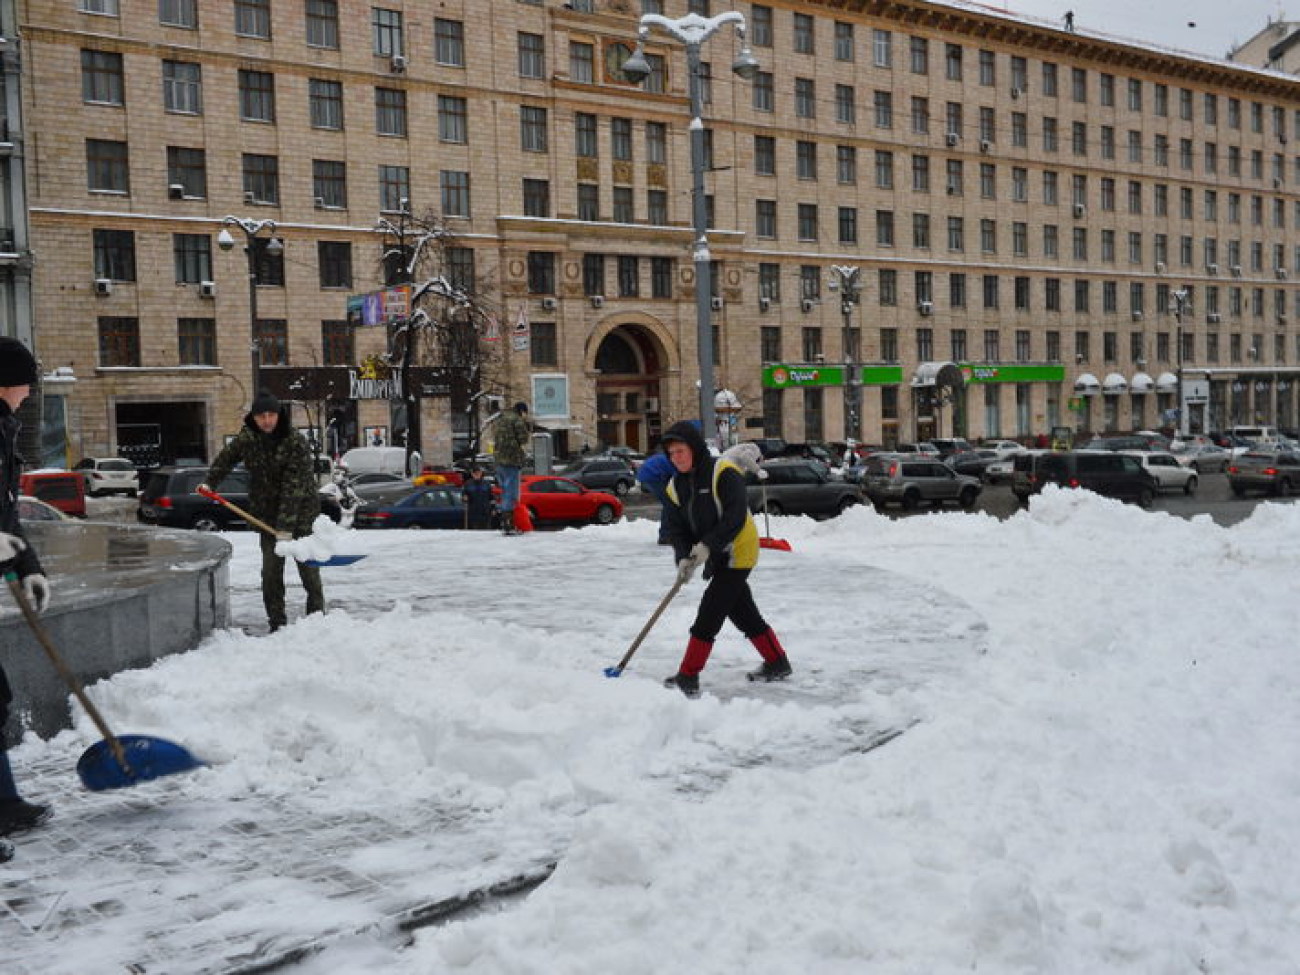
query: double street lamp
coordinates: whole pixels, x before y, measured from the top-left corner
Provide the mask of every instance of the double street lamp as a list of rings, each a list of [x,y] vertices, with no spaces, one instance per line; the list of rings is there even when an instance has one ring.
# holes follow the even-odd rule
[[[228,215],[222,219],[223,226],[217,237],[219,249],[229,252],[235,245],[236,241],[230,230],[231,226],[239,229],[244,233],[249,289],[251,372],[250,404],[261,390],[260,371],[261,363],[257,301],[257,288],[258,284],[256,242],[264,231],[267,235],[263,249],[269,257],[276,257],[283,253],[283,243],[274,236],[277,224],[272,219],[255,220]]]
[[[640,20],[637,48],[622,65],[622,73],[633,84],[642,84],[652,71],[643,46],[654,28],[659,28],[684,44],[687,56],[692,174],[693,258],[695,276],[700,419],[705,437],[713,443],[718,436],[714,398],[714,377],[711,260],[707,236],[707,210],[704,183],[705,159],[705,131],[702,119],[703,95],[700,52],[702,44],[727,23],[733,23],[742,48],[732,65],[733,72],[744,80],[751,80],[758,72],[759,64],[745,40],[745,18],[740,12],[728,11],[711,18],[692,13],[675,21],[658,14],[644,14]]]
[[[1178,404],[1178,430],[1181,436],[1186,437],[1189,431],[1189,425],[1187,413],[1187,399],[1183,371],[1183,317],[1190,294],[1186,288],[1170,291],[1170,296],[1174,302],[1174,312],[1177,323],[1175,357]]]
[[[831,265],[831,271],[835,275],[830,282],[831,287],[840,293],[840,308],[843,319],[842,347],[845,361],[844,396],[844,439],[848,442],[856,441],[860,428],[860,410],[861,378],[858,373],[859,349],[859,331],[853,328],[852,316],[855,308],[861,301],[861,268],[857,266]]]

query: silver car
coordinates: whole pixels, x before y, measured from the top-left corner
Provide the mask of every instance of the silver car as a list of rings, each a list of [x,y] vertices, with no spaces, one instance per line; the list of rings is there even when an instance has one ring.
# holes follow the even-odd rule
[[[915,509],[924,501],[938,506],[946,502],[954,502],[969,510],[976,504],[982,488],[979,479],[957,473],[937,458],[913,455],[881,454],[869,458],[864,470],[862,481],[863,492],[878,509],[894,502],[909,510]]]

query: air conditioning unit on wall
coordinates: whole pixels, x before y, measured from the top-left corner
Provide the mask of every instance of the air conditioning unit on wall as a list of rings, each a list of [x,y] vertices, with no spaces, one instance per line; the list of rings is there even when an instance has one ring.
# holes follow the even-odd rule
[[[113,283],[111,279],[105,278],[98,278],[94,280],[94,288],[97,295],[105,296],[113,294]]]
[[[605,302],[605,298],[600,295],[593,295],[590,300],[593,308],[598,309],[602,308]]]
[[[813,311],[817,303],[814,299],[806,298],[801,301],[801,308],[804,313],[809,313]]]
[[[771,303],[771,299],[766,296],[759,296],[758,302],[760,311],[765,312],[769,310]]]
[[[199,285],[199,296],[205,298],[216,298],[217,287],[214,281],[201,281]]]
[[[723,309],[724,305],[724,300],[720,297],[713,297],[710,302],[712,310],[719,311]]]
[[[548,296],[542,298],[540,303],[542,308],[548,311],[552,311],[556,309],[558,304],[556,298]]]
[[[933,309],[933,304],[929,301],[920,301],[918,304],[918,311],[923,316],[931,316]]]

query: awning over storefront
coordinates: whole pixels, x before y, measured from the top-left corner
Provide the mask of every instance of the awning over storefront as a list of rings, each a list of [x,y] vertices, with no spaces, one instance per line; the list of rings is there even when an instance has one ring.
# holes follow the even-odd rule
[[[924,387],[939,386],[960,387],[964,386],[964,378],[961,370],[954,362],[926,362],[919,364],[911,382],[912,387]]]
[[[1171,393],[1176,392],[1178,384],[1177,376],[1172,373],[1164,372],[1159,375],[1156,381],[1155,388],[1158,393]]]
[[[1128,383],[1123,375],[1116,373],[1110,373],[1105,378],[1102,384],[1102,390],[1105,395],[1119,395],[1125,393],[1128,389]]]
[[[1085,396],[1095,396],[1101,391],[1101,387],[1096,377],[1090,373],[1084,373],[1077,378],[1074,384],[1074,389],[1076,393]]]
[[[1130,392],[1135,395],[1147,394],[1153,390],[1155,385],[1154,381],[1150,375],[1144,372],[1138,372],[1132,378],[1129,385]]]

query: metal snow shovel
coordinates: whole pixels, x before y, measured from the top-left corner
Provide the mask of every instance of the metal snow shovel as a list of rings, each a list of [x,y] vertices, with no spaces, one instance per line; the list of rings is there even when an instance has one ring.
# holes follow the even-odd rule
[[[678,579],[666,594],[636,637],[627,651],[616,666],[604,668],[604,675],[609,678],[619,678],[644,639],[671,601],[684,585],[685,580]]]
[[[78,679],[59,654],[22,588],[14,571],[5,571],[5,579],[29,627],[59,674],[104,737],[85,751],[77,764],[78,775],[87,789],[97,791],[125,787],[164,776],[193,770],[207,765],[181,746],[167,740],[143,735],[115,736],[98,710],[86,695]]]
[[[274,528],[238,506],[215,491],[200,487],[197,492],[206,498],[219,502],[241,517],[249,524],[267,534],[279,538],[278,534]],[[311,559],[302,560],[305,565],[318,567],[343,566],[352,564],[365,558],[365,555],[349,555],[335,554],[324,560]]]
[[[770,525],[768,511],[766,487],[765,480],[760,480],[764,520],[764,534],[759,539],[759,544],[761,548],[785,551],[791,551],[792,547],[787,540],[770,537]]]

